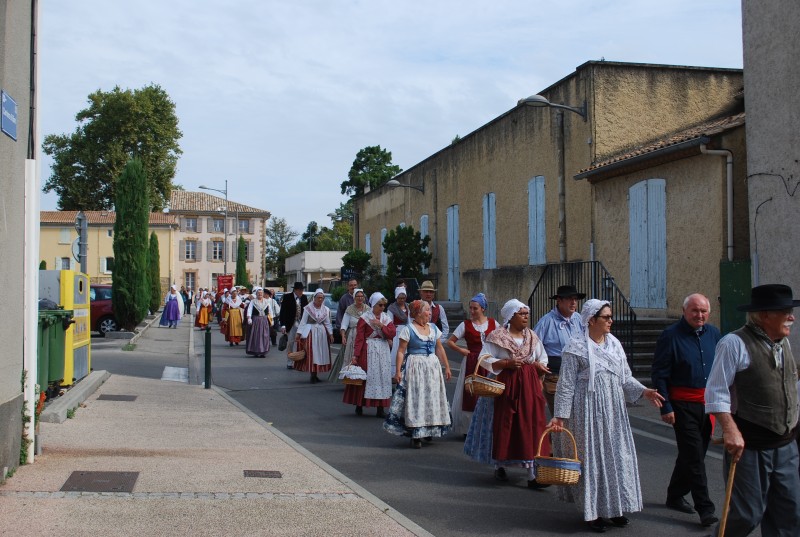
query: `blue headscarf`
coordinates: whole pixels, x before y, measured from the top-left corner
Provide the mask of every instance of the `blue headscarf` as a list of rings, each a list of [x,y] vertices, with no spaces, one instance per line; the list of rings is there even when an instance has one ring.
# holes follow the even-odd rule
[[[477,303],[481,306],[481,308],[485,310],[488,306],[488,303],[484,294],[483,293],[479,293],[469,301],[473,301]]]

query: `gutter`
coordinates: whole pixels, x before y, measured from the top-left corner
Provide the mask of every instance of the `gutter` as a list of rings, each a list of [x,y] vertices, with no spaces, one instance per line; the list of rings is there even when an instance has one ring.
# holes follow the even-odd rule
[[[718,156],[722,156],[726,157],[726,186],[727,208],[727,255],[728,261],[733,261],[733,251],[734,247],[733,238],[733,155],[731,151],[726,149],[713,150],[707,149],[706,144],[704,143],[700,145],[700,152],[705,155]]]

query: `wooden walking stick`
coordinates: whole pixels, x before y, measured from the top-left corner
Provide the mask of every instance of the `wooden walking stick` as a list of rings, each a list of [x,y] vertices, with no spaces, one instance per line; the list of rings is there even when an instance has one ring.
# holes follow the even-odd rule
[[[729,468],[724,505],[719,526],[718,537],[724,537],[727,518],[728,514],[734,479],[736,466],[736,462],[732,461]]]

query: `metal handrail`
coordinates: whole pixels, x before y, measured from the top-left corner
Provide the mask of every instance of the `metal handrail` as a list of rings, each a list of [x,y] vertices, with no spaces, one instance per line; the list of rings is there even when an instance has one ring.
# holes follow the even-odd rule
[[[621,291],[608,271],[600,261],[577,262],[546,264],[528,300],[532,328],[540,317],[552,309],[555,303],[549,297],[554,296],[561,285],[574,285],[578,291],[586,294],[588,298],[596,298],[608,301],[612,304],[614,319],[613,332],[623,345],[629,364],[632,368],[634,329],[637,317],[629,301]]]

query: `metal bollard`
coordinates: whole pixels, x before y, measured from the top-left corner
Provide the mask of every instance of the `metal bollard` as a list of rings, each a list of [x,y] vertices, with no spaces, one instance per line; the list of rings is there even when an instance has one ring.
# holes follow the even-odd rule
[[[210,389],[211,369],[211,329],[210,325],[207,325],[205,333],[205,338],[204,342],[205,346],[205,376],[204,385],[205,389]]]

